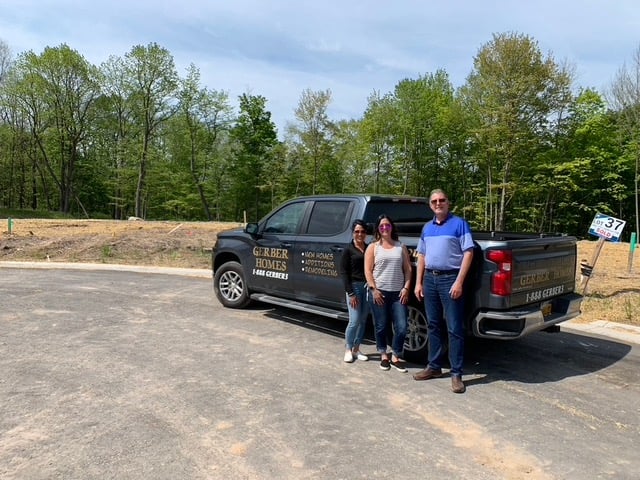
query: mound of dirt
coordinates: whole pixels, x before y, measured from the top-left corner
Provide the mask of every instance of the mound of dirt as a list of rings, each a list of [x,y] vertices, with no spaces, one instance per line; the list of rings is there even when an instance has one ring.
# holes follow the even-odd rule
[[[219,231],[239,226],[239,224],[222,222],[182,222],[128,221],[15,219],[10,233],[4,230],[0,243],[0,261],[37,261],[105,263],[192,268],[211,268],[211,250]]]

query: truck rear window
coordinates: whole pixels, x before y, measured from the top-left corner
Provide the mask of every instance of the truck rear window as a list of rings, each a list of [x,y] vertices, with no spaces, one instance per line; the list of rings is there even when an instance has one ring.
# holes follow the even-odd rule
[[[345,224],[348,220],[348,213],[351,202],[347,201],[319,201],[314,204],[310,217],[306,233],[316,235],[334,235],[342,232],[349,227]]]
[[[424,223],[426,218],[431,218],[433,214],[426,203],[422,201],[390,201],[372,202],[368,204],[364,220],[368,222],[375,222],[381,214],[386,214],[395,222],[413,222],[420,221]]]
[[[419,234],[424,224],[433,217],[433,213],[424,199],[418,199],[414,200],[405,200],[393,201],[389,200],[379,201],[371,201],[367,206],[364,220],[369,224],[374,225],[380,215],[384,214],[390,217],[395,224],[400,234]]]

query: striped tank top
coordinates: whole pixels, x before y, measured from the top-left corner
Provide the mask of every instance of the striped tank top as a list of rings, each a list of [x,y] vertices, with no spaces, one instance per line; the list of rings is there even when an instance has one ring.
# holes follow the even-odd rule
[[[390,249],[385,249],[378,242],[375,246],[374,255],[374,262],[373,275],[376,287],[380,290],[389,291],[400,291],[404,285],[403,258],[403,248],[401,242],[396,242],[395,246]]]

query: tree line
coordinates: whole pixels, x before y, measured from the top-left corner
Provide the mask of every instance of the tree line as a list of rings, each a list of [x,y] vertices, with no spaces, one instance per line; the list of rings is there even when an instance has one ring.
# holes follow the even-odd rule
[[[454,211],[467,219],[474,229],[564,233],[585,236],[596,211],[627,220],[638,232],[638,189],[640,149],[640,48],[630,67],[622,66],[608,92],[576,87],[572,67],[542,53],[535,39],[519,33],[496,34],[479,49],[464,85],[454,88],[445,69],[399,81],[391,92],[372,91],[361,118],[334,120],[326,114],[332,100],[331,91],[304,90],[280,141],[264,96],[246,93],[239,96],[237,113],[226,93],[202,85],[199,69],[193,64],[179,76],[171,52],[157,44],[137,45],[123,56],[113,56],[97,67],[67,45],[45,48],[42,53],[24,52],[13,58],[6,44],[0,40],[0,208],[58,211],[73,216],[122,219],[132,216],[150,219],[212,220],[228,221],[257,220],[280,202],[297,195],[358,192],[427,195],[434,188],[444,188],[454,203]]]

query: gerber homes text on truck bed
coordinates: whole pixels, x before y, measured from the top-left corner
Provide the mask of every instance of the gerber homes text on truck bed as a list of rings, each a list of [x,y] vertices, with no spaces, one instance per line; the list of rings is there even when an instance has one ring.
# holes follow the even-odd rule
[[[257,223],[248,223],[244,229],[229,230],[218,234],[212,257],[214,289],[218,299],[225,307],[242,308],[254,300],[340,319],[348,320],[343,284],[339,275],[339,264],[341,253],[352,239],[351,226],[354,219],[360,218],[369,224],[369,234],[379,215],[385,213],[393,219],[402,241],[413,257],[422,227],[433,215],[428,206],[428,199],[417,197],[355,194],[299,197],[286,202],[274,210]],[[546,329],[553,331],[558,323],[579,315],[582,297],[575,292],[576,252],[576,238],[562,235],[509,233],[505,232],[473,232],[475,247],[473,264],[465,283],[466,313],[466,328],[469,335],[482,338],[515,339],[536,331]],[[409,305],[408,333],[405,342],[405,354],[423,359],[428,348],[426,319],[422,303],[413,298]]]

